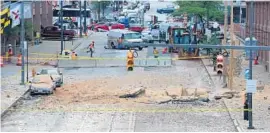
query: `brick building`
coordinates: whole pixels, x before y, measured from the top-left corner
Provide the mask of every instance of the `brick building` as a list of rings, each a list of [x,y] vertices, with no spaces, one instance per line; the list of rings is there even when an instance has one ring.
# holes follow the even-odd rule
[[[254,35],[255,37],[258,41],[258,45],[263,46],[270,46],[270,1],[255,1],[254,4]],[[270,72],[269,68],[270,64],[269,60],[270,58],[270,51],[259,51],[259,61],[266,66],[267,71]],[[247,18],[245,29],[245,37],[248,37],[249,35],[250,27],[249,23],[250,11],[251,2],[247,2],[247,10],[246,14]]]

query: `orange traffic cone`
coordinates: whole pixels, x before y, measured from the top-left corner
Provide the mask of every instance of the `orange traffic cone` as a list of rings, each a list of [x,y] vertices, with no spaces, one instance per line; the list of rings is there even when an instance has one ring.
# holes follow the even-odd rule
[[[3,61],[3,57],[1,55],[0,58],[0,63],[1,67],[4,67]]]
[[[259,64],[258,61],[258,55],[257,57],[254,61],[254,65],[258,65]]]
[[[17,60],[17,66],[21,66],[22,64],[22,58],[21,60],[22,56],[23,55],[19,54]]]

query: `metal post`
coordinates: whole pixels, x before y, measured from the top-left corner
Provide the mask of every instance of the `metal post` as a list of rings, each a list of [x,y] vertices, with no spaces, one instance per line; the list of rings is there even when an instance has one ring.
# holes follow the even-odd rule
[[[251,8],[250,6],[250,17],[249,22],[250,20],[249,24],[250,28],[250,46],[252,46],[253,34],[254,30],[253,32],[254,20],[254,9],[253,4],[254,6],[254,1],[252,0],[250,4]],[[254,129],[253,125],[252,114],[252,93],[248,93],[248,110],[249,110],[248,114],[249,124],[248,129]],[[252,56],[252,50],[250,50],[249,66],[250,77],[249,75],[250,80],[252,80],[252,59],[253,61]]]
[[[60,15],[61,29],[61,52],[60,52],[62,56],[63,46],[64,34],[63,21],[63,0],[61,0],[60,3]]]
[[[87,15],[86,8],[86,0],[84,0],[84,33],[88,32],[87,31],[86,22],[86,18],[88,14]]]
[[[240,1],[240,5],[239,10],[240,8],[239,19],[241,25],[242,22],[241,21],[242,13],[241,0]]]
[[[230,59],[230,65],[229,69],[230,67],[229,80],[229,87],[232,91],[233,85],[233,66],[234,50],[232,49],[229,51],[231,52]],[[234,25],[233,20],[233,1],[231,1],[231,8],[230,23],[230,28],[231,32],[230,35],[231,45],[234,45],[234,37],[233,39],[234,35],[234,27],[233,23]]]
[[[28,50],[29,46],[27,42],[27,74],[26,72],[27,76],[27,83],[29,80],[29,74],[28,76],[29,70],[28,71],[29,68],[28,66],[29,62],[28,64],[29,60],[28,62],[29,58],[29,51]]]
[[[228,19],[227,21],[228,17],[227,15],[228,13],[228,9],[227,11],[228,4],[226,0],[224,2],[225,6],[223,7],[225,7],[224,12],[225,16],[224,14],[224,36],[223,45],[226,45],[227,43],[227,27]],[[223,78],[223,84],[225,84],[224,87],[227,87],[227,83],[226,76],[224,73]]]
[[[81,4],[82,6],[81,1],[79,1],[80,15],[80,27],[79,25],[80,29],[80,37],[82,37],[82,11]]]
[[[21,73],[21,85],[24,85],[25,84],[25,80],[24,65],[25,65],[24,58],[25,55],[23,54],[25,54],[24,47],[25,34],[24,19],[24,1],[22,0],[21,3],[21,10],[20,8],[21,12],[21,24],[20,39],[22,56],[22,60]]]

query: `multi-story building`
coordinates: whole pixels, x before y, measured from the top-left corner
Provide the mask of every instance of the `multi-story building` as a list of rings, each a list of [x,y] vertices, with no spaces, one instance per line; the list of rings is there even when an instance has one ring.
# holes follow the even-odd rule
[[[30,2],[30,7],[32,11],[32,18],[25,19],[25,21],[31,23],[33,31],[33,32],[26,30],[27,39],[28,37],[33,40],[33,36],[35,32],[40,32],[41,30],[41,24],[43,27],[52,25],[52,21],[53,9],[51,4],[49,3],[51,2],[43,1],[38,1],[31,0],[27,1],[24,1],[28,3]],[[19,49],[19,34],[17,35],[13,35],[11,38],[13,39],[6,39],[6,41],[5,42],[1,42],[1,53],[3,53],[7,51],[7,45],[11,43],[14,49]],[[15,4],[19,1],[13,0],[7,0],[5,1],[1,1],[1,5],[5,5],[3,6],[0,7],[3,8],[11,7],[10,6],[11,4]],[[6,38],[2,38],[3,41]],[[0,9],[2,10],[4,9]]]
[[[270,1],[255,1],[254,4],[254,35],[255,37],[258,41],[258,45],[263,46],[270,46]],[[259,51],[259,61],[263,64],[264,64],[268,72],[270,72],[270,61],[269,63],[270,57],[270,51]],[[251,14],[250,10],[251,4],[251,2],[247,2],[247,13],[246,15],[247,17],[245,33],[246,33],[244,37],[248,37],[250,33],[250,23],[249,25]]]

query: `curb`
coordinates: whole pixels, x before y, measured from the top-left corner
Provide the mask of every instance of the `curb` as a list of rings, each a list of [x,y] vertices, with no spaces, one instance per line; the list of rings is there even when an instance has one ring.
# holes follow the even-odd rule
[[[29,88],[16,100],[6,109],[2,112],[1,113],[1,118],[5,117],[4,116],[9,110],[11,108],[19,102],[17,101],[20,101],[23,97],[24,96],[31,90]],[[77,49],[83,42],[85,40],[83,40],[76,45],[74,45],[76,46],[72,48],[72,51]],[[93,32],[92,31],[89,35],[88,37],[87,35],[87,38],[93,34]],[[24,87],[26,87],[25,84]]]
[[[228,113],[233,122],[233,124],[235,128],[237,131],[238,132],[243,132],[242,128],[240,126],[239,122],[237,121],[238,120],[233,117],[232,116],[230,111],[229,110]],[[207,73],[211,80],[214,85],[216,84],[214,82],[211,75],[207,69],[207,68],[203,60],[201,58],[201,61],[204,67],[207,72]],[[226,103],[224,99],[222,99],[223,103],[225,106],[228,111],[227,103],[226,105]]]
[[[6,109],[1,113],[1,118],[2,120],[5,114],[6,116],[6,114],[10,109],[11,108],[19,102],[17,101],[20,101],[23,97],[24,96],[30,91],[29,87],[20,97],[16,100]]]

